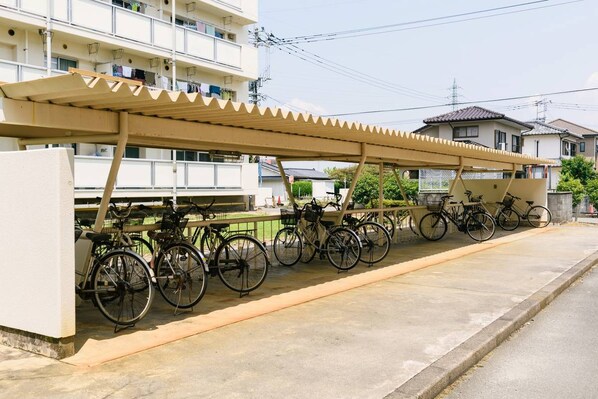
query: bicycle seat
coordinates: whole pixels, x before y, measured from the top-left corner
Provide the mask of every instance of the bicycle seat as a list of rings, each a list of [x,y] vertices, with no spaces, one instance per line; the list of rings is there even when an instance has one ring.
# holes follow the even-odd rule
[[[526,201],[527,204],[532,205],[534,202],[535,201]]]
[[[105,233],[97,233],[89,231],[87,231],[83,233],[83,237],[84,237],[94,243],[109,242],[112,238],[111,234]]]
[[[228,223],[213,223],[215,224],[210,224],[210,227],[217,231],[221,231],[226,229],[230,227],[230,224]]]

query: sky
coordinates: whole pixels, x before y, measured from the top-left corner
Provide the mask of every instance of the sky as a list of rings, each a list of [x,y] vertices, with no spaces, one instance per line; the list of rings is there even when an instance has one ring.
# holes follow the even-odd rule
[[[340,119],[382,126],[402,131],[411,131],[423,125],[422,119],[452,111],[452,106],[407,111],[375,112],[382,110],[451,104],[451,87],[456,80],[459,103],[522,96],[536,97],[506,101],[462,105],[457,108],[478,105],[522,121],[536,120],[539,94],[598,87],[598,0],[352,0],[259,0],[259,27],[272,34],[278,44],[260,48],[260,73],[270,78],[259,91],[268,97],[260,104],[320,115],[336,115]],[[598,90],[544,97],[547,103],[546,121],[561,118],[598,130]],[[329,40],[314,41],[313,35],[323,35]],[[393,25],[385,29],[362,30],[362,29]],[[444,18],[455,14],[467,14],[460,17]],[[313,36],[306,40],[299,36]]]

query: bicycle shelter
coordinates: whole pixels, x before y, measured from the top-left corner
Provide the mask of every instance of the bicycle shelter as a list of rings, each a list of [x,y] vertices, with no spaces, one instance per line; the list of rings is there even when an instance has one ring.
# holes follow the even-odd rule
[[[364,124],[205,97],[194,93],[173,92],[145,87],[134,81],[79,71],[65,75],[30,81],[0,85],[0,137],[18,138],[19,150],[25,150],[27,145],[79,143],[112,144],[116,147],[94,227],[100,231],[126,145],[167,149],[218,151],[275,156],[290,199],[295,201],[281,162],[300,160],[324,160],[354,162],[358,164],[356,175],[345,198],[339,218],[345,213],[358,178],[366,163],[379,165],[381,171],[386,167],[391,167],[401,189],[401,171],[415,169],[450,169],[458,172],[448,192],[452,193],[463,172],[508,172],[512,177],[499,187],[493,182],[494,190],[501,190],[502,198],[512,183],[516,173],[524,165],[551,164],[550,160],[497,150]],[[10,329],[21,330],[21,325],[7,325]],[[383,198],[381,181],[378,199]]]

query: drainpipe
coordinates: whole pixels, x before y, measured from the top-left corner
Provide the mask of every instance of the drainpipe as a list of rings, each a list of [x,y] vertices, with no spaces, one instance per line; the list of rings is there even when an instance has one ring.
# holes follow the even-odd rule
[[[171,16],[172,38],[172,90],[175,91],[176,89],[176,22],[175,24],[176,16],[175,12],[176,4],[176,0],[171,0]]]
[[[52,0],[47,0],[46,30],[45,32],[46,38],[46,54],[47,58],[46,63],[46,67],[47,71],[46,72],[48,77],[51,76],[51,69],[52,47],[52,41],[51,22]]]

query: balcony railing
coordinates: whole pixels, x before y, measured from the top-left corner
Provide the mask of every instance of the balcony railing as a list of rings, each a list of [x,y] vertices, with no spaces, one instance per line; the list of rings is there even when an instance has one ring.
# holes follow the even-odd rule
[[[191,190],[246,190],[257,189],[257,164],[195,162],[177,161],[177,188]],[[123,159],[117,176],[115,188],[126,190],[158,190],[171,189],[173,185],[173,170],[172,161],[166,160],[136,159]],[[104,188],[112,161],[111,157],[75,156],[75,190],[95,190]]]
[[[42,78],[47,76],[47,72],[46,68],[42,67],[25,64],[2,60],[0,63],[0,81],[2,82],[11,83]],[[57,70],[52,70],[50,75],[54,76],[62,74],[66,74],[66,72]]]
[[[69,25],[77,26],[101,33],[146,45],[162,50],[172,50],[172,27],[170,23],[130,10],[107,3],[95,0],[52,0],[52,20],[59,22],[63,22]],[[183,27],[176,26],[176,51],[183,55],[241,69],[242,65],[241,61],[242,45]],[[41,16],[46,15],[47,5],[46,0],[0,0],[0,5],[11,7],[21,12]],[[233,4],[238,3],[232,0],[227,0]]]

